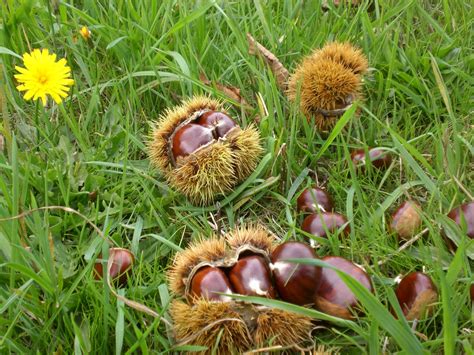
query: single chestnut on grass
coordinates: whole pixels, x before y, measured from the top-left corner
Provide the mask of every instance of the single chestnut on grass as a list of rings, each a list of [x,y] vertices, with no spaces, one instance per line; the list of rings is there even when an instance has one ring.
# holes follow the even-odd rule
[[[401,308],[407,320],[422,319],[432,311],[434,304],[438,298],[438,294],[437,289],[430,277],[424,273],[418,272],[412,272],[403,278],[397,287],[395,293]]]
[[[321,268],[313,265],[308,265],[286,262],[282,260],[289,259],[317,259],[316,255],[312,248],[303,243],[297,242],[287,242],[276,247],[271,256],[272,268],[277,289],[281,299],[299,305],[306,305],[314,303],[315,298],[320,282]]]
[[[357,299],[353,293],[335,271],[331,269],[323,267],[321,271],[321,281],[318,293],[316,299],[316,306],[320,311],[330,315],[342,318],[349,319],[353,319],[353,312],[358,305]],[[336,256],[326,256],[321,260],[348,274],[357,280],[366,288],[373,293],[373,287],[370,278],[364,270],[350,261],[344,258]]]
[[[392,157],[391,153],[387,150],[381,147],[375,147],[373,148],[369,148],[367,153],[365,149],[356,149],[351,152],[351,158],[352,162],[356,168],[364,168],[367,164],[366,158],[368,154],[369,160],[372,166],[378,169],[387,169],[390,165],[392,161]]]
[[[276,293],[272,281],[270,268],[263,257],[255,255],[243,257],[233,266],[229,273],[229,277],[232,285],[237,293],[250,296],[261,296],[269,298],[276,298]]]
[[[461,227],[465,226],[465,232],[468,237],[472,239],[474,238],[474,201],[470,201],[472,202],[465,203],[455,208],[448,213],[448,217],[455,221],[455,223]]]
[[[235,185],[245,180],[254,170],[263,152],[258,131],[253,127],[242,128],[225,111],[220,103],[207,97],[198,96],[185,101],[180,105],[165,111],[160,117],[153,130],[148,149],[151,163],[159,169],[172,187],[186,196],[191,202],[201,205],[206,205],[211,203],[218,197],[230,192]]]
[[[418,203],[412,200],[408,200],[403,202],[392,215],[390,226],[390,229],[396,233],[399,239],[407,240],[414,236],[420,228],[422,223],[421,214],[420,216],[421,207]]]
[[[302,226],[302,230],[315,236],[320,237],[327,238],[327,232],[331,233],[335,232],[345,225],[344,229],[342,231],[343,235],[348,235],[350,232],[350,227],[346,217],[340,214],[332,212],[324,212],[320,214],[315,213],[307,216],[303,221]]]
[[[118,279],[120,284],[125,284],[127,280],[129,272],[133,265],[135,259],[133,254],[130,250],[123,248],[109,248],[109,260],[111,260],[112,264],[110,268],[108,277],[112,280]],[[97,280],[101,279],[103,275],[103,267],[107,268],[107,263],[105,260],[101,260],[102,258],[102,254],[99,254],[98,259],[94,266],[95,271],[94,276]]]
[[[316,187],[311,187],[304,190],[299,196],[297,200],[297,209],[298,211],[314,213],[318,211],[325,212],[329,212],[334,210],[334,205],[331,196],[324,190],[320,188]]]

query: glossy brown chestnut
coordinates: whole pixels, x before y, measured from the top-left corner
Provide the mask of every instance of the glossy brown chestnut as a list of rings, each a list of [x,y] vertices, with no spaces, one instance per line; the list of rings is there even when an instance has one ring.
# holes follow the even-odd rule
[[[232,288],[228,278],[222,270],[216,267],[206,266],[199,270],[192,279],[191,284],[191,295],[197,297],[202,297],[212,301],[230,301],[232,298],[217,293],[232,294]]]
[[[333,233],[347,223],[346,217],[340,214],[331,212],[326,212],[319,214],[312,214],[307,216],[303,221],[302,226],[302,230],[315,236],[320,237],[327,237],[327,230],[329,233]],[[342,231],[343,235],[348,235],[350,232],[350,227],[348,223]]]
[[[396,295],[401,308],[407,320],[421,319],[429,313],[438,297],[437,289],[429,276],[420,272],[412,272],[404,277],[399,284],[396,290]]]
[[[467,236],[472,239],[474,238],[474,201],[471,201],[455,208],[448,213],[448,217],[455,221],[458,225],[462,226],[464,221],[466,227],[465,231]]]
[[[321,277],[321,282],[316,299],[316,305],[319,310],[325,313],[338,317],[348,319],[353,318],[353,312],[351,312],[358,304],[356,297],[334,270],[326,268],[322,268]],[[358,281],[371,292],[373,292],[373,288],[371,280],[365,271],[350,261],[341,257],[333,256],[326,256],[321,260],[350,275]]]
[[[380,169],[384,169],[389,167],[392,161],[392,157],[390,152],[382,148],[368,148],[368,154],[371,164],[376,168]],[[358,149],[352,151],[351,155],[351,159],[353,163],[356,167],[361,167],[366,165],[366,153],[365,149]]]
[[[309,212],[314,213],[318,211],[325,212],[329,212],[334,210],[333,202],[330,196],[326,191],[321,189],[317,187],[312,187],[304,190],[299,196],[297,200],[297,211]]]
[[[130,250],[123,248],[109,248],[109,260],[113,260],[110,269],[108,277],[113,280],[118,278],[119,284],[125,284],[127,280],[129,272],[134,262],[134,256]],[[97,260],[94,266],[95,271],[94,276],[97,280],[102,278],[103,274],[103,267],[107,267],[107,262],[104,260]],[[98,259],[102,259],[102,254],[99,254]]]
[[[241,259],[233,266],[229,273],[229,277],[231,284],[236,292],[243,295],[254,296],[258,296],[270,298],[276,298],[276,293],[272,282],[270,269],[264,258],[260,256],[252,255],[254,256],[248,256]]]
[[[176,131],[172,141],[172,153],[175,160],[179,157],[185,157],[191,154],[201,147],[208,144],[214,140],[212,132],[210,129],[203,126],[192,123],[185,125]]]
[[[414,236],[419,229],[422,223],[422,220],[420,215],[421,207],[419,204],[411,200],[407,200],[400,205],[396,211],[392,214],[392,218],[390,226],[390,229],[396,233],[400,239],[409,239]]]
[[[209,111],[204,113],[200,116],[196,122],[198,124],[210,128],[214,133],[215,139],[224,137],[231,129],[237,126],[234,120],[233,120],[227,115],[221,112]]]
[[[317,258],[313,250],[307,244],[296,242],[287,242],[278,246],[273,252],[271,256],[272,266],[276,287],[281,299],[299,305],[304,305],[313,304],[319,287],[320,282],[321,268],[316,266],[291,263],[282,261],[286,259],[315,259]]]

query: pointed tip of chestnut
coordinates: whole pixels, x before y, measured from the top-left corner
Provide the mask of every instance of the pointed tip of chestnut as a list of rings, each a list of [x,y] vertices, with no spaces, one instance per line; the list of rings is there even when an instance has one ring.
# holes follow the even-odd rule
[[[397,287],[395,293],[403,313],[407,320],[422,319],[432,310],[434,304],[438,298],[438,294],[437,289],[430,277],[424,273],[418,272],[412,272],[403,278]]]
[[[466,234],[469,238],[474,239],[474,201],[470,201],[459,206],[451,210],[448,214],[449,218],[455,221],[455,223],[462,227],[465,222],[465,230]]]
[[[205,298],[211,301],[230,301],[229,297],[222,294],[231,294],[233,291],[229,280],[224,272],[220,268],[211,266],[205,266],[196,272],[191,281],[190,295],[193,297]]]
[[[316,306],[320,311],[340,318],[353,319],[353,311],[358,307],[358,301],[356,297],[334,270],[327,268],[322,268],[321,277],[321,281],[318,293],[316,299]],[[366,288],[373,293],[373,286],[370,278],[366,272],[360,267],[348,260],[344,258],[336,256],[326,256],[321,260],[350,275],[362,284]]]
[[[367,152],[368,156],[373,167],[380,169],[385,169],[389,167],[392,161],[392,157],[390,152],[384,148],[378,147],[369,148]],[[355,167],[363,167],[367,165],[366,158],[366,149],[356,149],[351,152],[351,160]]]
[[[326,212],[319,214],[312,214],[307,216],[303,221],[301,229],[306,232],[315,236],[320,237],[327,238],[327,232],[332,233],[336,232],[340,228],[345,225],[344,229],[342,231],[343,235],[348,235],[350,232],[350,227],[346,217],[340,214],[332,212]]]
[[[334,210],[333,202],[331,196],[324,190],[320,188],[316,187],[311,187],[304,190],[299,196],[297,200],[297,209],[298,211],[314,213],[318,211],[325,212],[329,212]]]
[[[408,200],[403,202],[392,215],[390,229],[395,232],[400,239],[409,239],[414,236],[421,226],[422,222],[421,215],[420,216],[421,207],[418,203],[412,200]]]
[[[135,258],[133,254],[130,250],[123,248],[110,248],[108,259],[113,261],[109,271],[109,278],[112,280],[118,279],[120,284],[125,284],[128,278],[128,274],[133,265]],[[103,275],[103,263],[99,260],[97,260],[94,266],[95,271],[94,276],[96,280],[100,280]],[[102,254],[99,254],[98,259],[103,259],[102,258]],[[104,263],[104,266],[107,267],[107,263]]]
[[[251,255],[239,259],[229,272],[229,278],[235,292],[242,295],[253,296],[257,296],[271,298],[276,298],[276,292],[271,279],[271,271],[267,262],[263,257],[256,255]]]
[[[277,290],[282,300],[299,305],[306,305],[314,303],[315,296],[319,287],[320,280],[321,268],[313,265],[307,265],[284,262],[283,260],[290,259],[317,259],[316,255],[312,248],[303,243],[297,242],[286,242],[276,247],[271,256],[272,266],[273,273]]]

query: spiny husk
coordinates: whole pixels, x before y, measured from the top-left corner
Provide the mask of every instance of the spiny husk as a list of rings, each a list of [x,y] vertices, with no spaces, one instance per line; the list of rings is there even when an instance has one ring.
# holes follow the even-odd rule
[[[239,248],[245,245],[250,245],[265,252],[268,256],[271,253],[274,237],[263,227],[259,225],[248,225],[233,230],[229,232],[226,236],[227,242],[230,246],[234,250]]]
[[[301,345],[311,339],[311,328],[312,330],[311,318],[301,315],[277,309],[270,309],[266,310],[262,310],[257,318],[257,326],[254,335],[254,339],[255,343],[261,346],[266,344],[271,340],[272,345],[280,345],[284,346]]]
[[[246,179],[256,167],[263,150],[260,143],[259,132],[253,127],[242,129],[235,127],[224,137],[208,145],[185,157],[179,157],[175,162],[171,161],[169,146],[171,137],[177,128],[188,120],[198,111],[207,110],[225,112],[219,102],[203,96],[199,96],[183,102],[184,103],[174,108],[166,110],[155,125],[149,145],[149,152],[151,163],[163,173],[170,185],[190,199],[192,203],[200,205],[207,205],[211,203],[219,196],[228,193],[238,183]]]
[[[365,74],[368,68],[368,60],[361,50],[355,47],[350,42],[331,42],[326,44],[323,48],[315,50],[311,56],[312,59],[324,61],[325,60],[331,60],[341,64],[355,74],[361,75]]]
[[[308,119],[313,118],[318,129],[325,130],[332,127],[338,119],[338,115],[326,115],[320,112],[320,109],[328,111],[346,107],[348,101],[352,101],[360,97],[361,80],[359,76],[355,74],[341,64],[332,60],[326,60],[322,61],[312,57],[307,57],[290,78],[288,92],[290,100],[295,101],[299,94],[300,102],[300,109],[305,114]]]
[[[258,132],[252,125],[242,130],[234,130],[230,132],[226,138],[231,148],[233,156],[233,162],[235,174],[238,182],[242,182],[254,171],[263,152],[263,149],[260,142],[260,137]]]
[[[168,277],[170,289],[177,295],[184,296],[186,288],[186,282],[190,274],[194,267],[203,262],[207,262],[212,263],[225,258],[227,250],[225,240],[214,238],[202,240],[193,243],[186,249],[177,253],[173,264],[171,268],[168,272]]]
[[[173,301],[170,308],[170,312],[174,322],[175,335],[178,342],[183,342],[187,344],[206,346],[209,349],[200,353],[202,354],[209,354],[214,350],[216,354],[226,354],[241,353],[250,348],[252,341],[245,322],[240,313],[233,309],[232,304],[228,302],[210,302],[204,299],[200,299],[192,306],[177,300]],[[218,345],[216,343],[219,338]]]
[[[148,149],[151,163],[162,171],[165,172],[172,169],[172,163],[170,160],[168,153],[168,140],[179,125],[190,117],[196,112],[205,109],[224,112],[219,102],[210,98],[203,96],[197,96],[184,101],[183,101],[181,105],[166,109],[164,113],[159,118],[154,127]]]
[[[181,160],[177,161],[178,165],[175,169],[166,172],[166,176],[169,183],[186,196],[195,204],[208,204],[212,202],[216,196],[224,194],[232,190],[232,188],[237,182],[234,170],[234,154],[227,143],[224,141],[219,141],[197,151]]]

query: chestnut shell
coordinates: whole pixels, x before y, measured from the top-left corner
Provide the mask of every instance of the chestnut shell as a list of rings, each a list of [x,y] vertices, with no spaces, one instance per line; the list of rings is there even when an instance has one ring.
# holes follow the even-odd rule
[[[129,272],[134,262],[134,256],[130,250],[123,248],[109,248],[109,259],[112,259],[112,265],[109,272],[109,277],[113,280],[118,278],[119,283],[123,285],[127,280]],[[103,275],[103,266],[102,262],[97,261],[94,266],[95,271],[94,276],[97,280],[101,279]],[[102,258],[102,254],[99,254],[98,258],[101,259]],[[107,264],[104,263],[104,266],[107,267]]]
[[[461,216],[464,215],[464,220],[466,224],[466,235],[473,240],[474,236],[474,201],[472,201],[461,205],[455,208],[448,213],[448,217],[455,221],[456,224],[461,225],[462,220]]]
[[[315,236],[320,237],[327,237],[326,229],[331,233],[335,232],[345,224],[347,223],[347,218],[340,214],[332,212],[324,212],[320,214],[312,214],[307,216],[304,220],[302,224],[302,230]],[[342,231],[343,235],[348,235],[350,232],[350,227],[348,223]]]
[[[428,312],[430,307],[436,300],[438,296],[437,289],[430,277],[424,273],[418,272],[412,272],[403,278],[397,287],[395,293],[401,308],[407,320],[420,319]]]
[[[313,213],[318,211],[325,212],[334,211],[334,205],[331,197],[326,191],[321,189],[317,187],[311,187],[304,190],[299,196],[297,200],[297,211],[309,212]]]
[[[394,231],[400,239],[409,239],[414,236],[419,229],[422,223],[422,220],[420,215],[421,207],[419,204],[411,200],[407,200],[402,203],[392,215],[392,221],[391,219],[390,229]]]
[[[201,297],[213,301],[225,301],[230,300],[229,297],[219,294],[216,292],[228,294],[232,292],[232,287],[225,273],[219,268],[211,266],[205,266],[197,271],[191,281],[191,295],[195,297]]]
[[[273,252],[271,256],[272,266],[276,287],[282,300],[299,305],[313,304],[320,282],[321,268],[313,265],[307,265],[283,262],[280,260],[301,258],[312,259],[316,259],[317,257],[314,251],[308,245],[298,242],[287,242],[278,246]]]
[[[321,275],[321,281],[316,300],[316,305],[319,310],[325,313],[338,317],[349,319],[354,318],[351,309],[355,308],[358,304],[356,297],[334,270],[327,268],[322,268]],[[358,281],[371,292],[373,293],[373,287],[370,278],[364,270],[350,261],[344,258],[336,256],[325,256],[322,260],[327,263],[350,275]]]
[[[172,153],[175,160],[179,157],[185,157],[193,153],[201,147],[208,144],[214,140],[212,132],[209,128],[197,124],[191,123],[185,125],[177,130],[173,136],[172,145]]]
[[[229,277],[231,284],[236,292],[243,295],[254,296],[262,296],[270,298],[275,298],[276,294],[271,277],[271,272],[269,267],[264,258],[260,256],[254,255],[252,256],[248,256],[241,259],[233,266],[229,273]]]
[[[225,136],[231,129],[237,126],[236,122],[231,118],[227,115],[221,112],[215,111],[208,111],[204,113],[197,119],[196,123],[202,126],[204,126],[212,130],[215,138],[221,138]]]
[[[376,168],[381,169],[385,169],[389,167],[392,161],[392,157],[389,151],[379,148],[375,147],[368,149],[368,154],[371,164]],[[365,149],[357,149],[352,151],[351,156],[352,163],[357,167],[366,166],[366,153]]]

